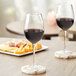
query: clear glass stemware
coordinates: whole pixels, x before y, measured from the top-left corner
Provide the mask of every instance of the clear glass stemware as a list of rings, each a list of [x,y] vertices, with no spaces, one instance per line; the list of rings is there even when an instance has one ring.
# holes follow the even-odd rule
[[[66,31],[73,25],[74,21],[74,13],[72,4],[70,4],[66,2],[67,3],[62,3],[62,4],[58,6],[56,18],[57,25],[64,31],[64,49],[56,52],[55,55],[57,55],[61,56],[61,54],[63,58],[67,58],[72,52],[72,51],[66,49],[66,45],[65,40]]]
[[[35,44],[39,41],[40,41],[43,36],[44,32],[44,25],[42,15],[41,13],[28,13],[26,16],[25,24],[24,28],[24,32],[26,39],[32,43],[33,45],[33,65],[27,65],[22,67],[22,72],[26,73],[27,74],[40,74],[45,72],[46,70],[45,66],[39,65],[37,65],[35,59],[36,61],[35,56]]]

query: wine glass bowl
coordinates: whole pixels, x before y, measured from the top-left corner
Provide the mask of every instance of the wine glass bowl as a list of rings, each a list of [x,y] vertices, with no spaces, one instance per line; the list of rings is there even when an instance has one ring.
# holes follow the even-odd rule
[[[44,27],[43,23],[42,14],[36,13],[28,13],[26,19],[27,17],[26,21],[24,31],[25,36],[28,40],[34,44],[39,41],[42,37],[44,33],[44,29],[43,25]]]

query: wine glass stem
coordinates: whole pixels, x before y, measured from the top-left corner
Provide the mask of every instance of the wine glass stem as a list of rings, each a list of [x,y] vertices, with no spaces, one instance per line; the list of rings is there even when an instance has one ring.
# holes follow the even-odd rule
[[[35,64],[35,44],[33,44],[33,67]]]
[[[66,31],[64,31],[64,52],[65,54],[66,45],[66,41],[65,43],[66,39],[65,41],[66,34]]]

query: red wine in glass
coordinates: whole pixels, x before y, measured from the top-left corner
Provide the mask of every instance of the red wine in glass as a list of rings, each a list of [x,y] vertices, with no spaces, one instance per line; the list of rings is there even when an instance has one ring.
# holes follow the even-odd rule
[[[34,44],[35,43],[39,41],[42,37],[44,32],[44,30],[40,29],[26,29],[28,30],[24,30],[24,33],[27,39]]]
[[[66,30],[67,30],[73,25],[74,21],[74,19],[70,18],[57,18],[56,21],[58,26],[65,31]]]

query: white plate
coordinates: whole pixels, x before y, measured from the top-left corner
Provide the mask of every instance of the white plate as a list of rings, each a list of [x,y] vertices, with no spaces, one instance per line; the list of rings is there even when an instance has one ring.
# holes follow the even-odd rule
[[[15,54],[13,53],[0,51],[0,53],[11,55],[18,56],[22,56],[27,55],[32,53],[34,52],[30,52],[23,54]],[[49,48],[47,47],[49,46],[46,46],[42,45],[42,49],[35,51],[38,52],[43,51]]]

